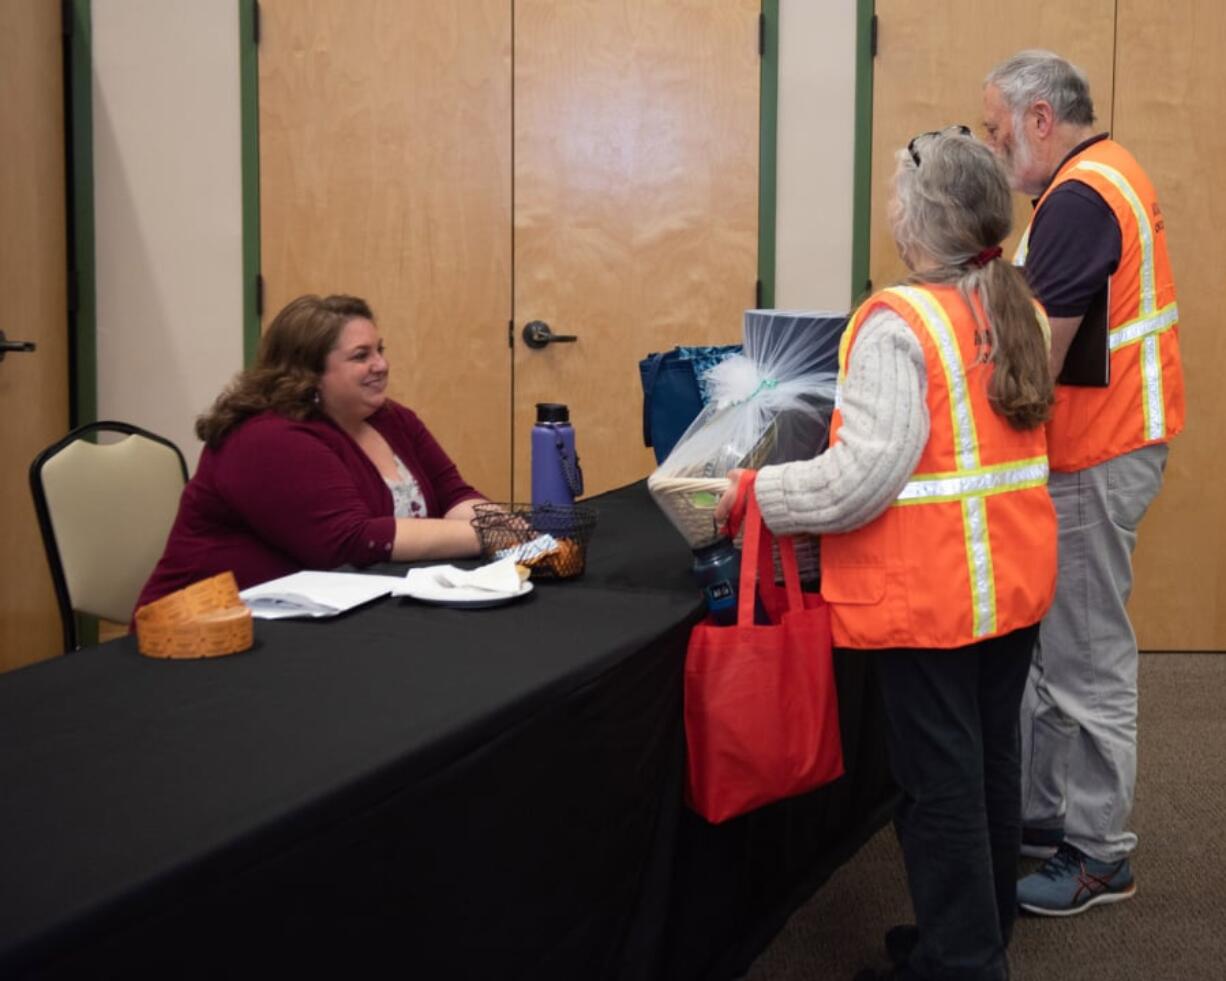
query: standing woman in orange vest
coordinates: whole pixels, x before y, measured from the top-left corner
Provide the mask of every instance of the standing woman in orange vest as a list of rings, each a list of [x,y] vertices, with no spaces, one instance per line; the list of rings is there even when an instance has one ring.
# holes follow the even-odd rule
[[[1019,708],[1039,623],[1053,597],[1056,569],[1056,518],[1047,490],[1045,423],[1052,399],[1045,320],[1019,272],[1002,259],[999,245],[1011,228],[1011,198],[1006,176],[990,150],[961,128],[918,136],[899,154],[890,216],[896,243],[912,274],[903,284],[878,292],[857,309],[842,339],[838,390],[829,449],[814,459],[764,468],[755,477],[755,491],[765,523],[777,534],[820,533],[822,591],[830,606],[836,647],[872,653],[888,717],[891,766],[904,795],[896,819],[917,924],[889,930],[885,941],[896,978],[1006,979],[1006,950],[1016,913],[1015,880],[1021,833]],[[732,489],[719,504],[718,519],[727,514],[736,496]]]

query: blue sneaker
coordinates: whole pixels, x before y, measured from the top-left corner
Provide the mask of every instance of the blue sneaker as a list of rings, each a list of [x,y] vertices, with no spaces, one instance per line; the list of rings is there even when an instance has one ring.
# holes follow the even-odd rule
[[[1094,905],[1118,902],[1131,898],[1136,889],[1128,858],[1112,864],[1096,861],[1068,843],[1062,843],[1052,858],[1048,859],[1036,872],[1021,879],[1018,884],[1018,902],[1021,909],[1035,914],[1051,916],[1069,916],[1078,914]]]

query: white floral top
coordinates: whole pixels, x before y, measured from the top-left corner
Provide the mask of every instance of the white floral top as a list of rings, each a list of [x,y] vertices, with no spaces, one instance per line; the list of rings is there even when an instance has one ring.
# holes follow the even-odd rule
[[[399,476],[399,480],[384,479],[392,493],[394,506],[393,513],[396,518],[419,518],[427,516],[426,504],[417,480],[407,468],[399,457],[393,454],[393,458]]]

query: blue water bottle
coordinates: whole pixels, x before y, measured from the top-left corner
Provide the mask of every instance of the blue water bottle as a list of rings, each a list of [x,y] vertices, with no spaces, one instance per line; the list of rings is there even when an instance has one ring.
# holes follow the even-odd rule
[[[694,549],[693,575],[702,589],[711,618],[717,625],[735,625],[738,619],[738,596],[740,581],[740,552],[729,538],[721,537],[711,544]],[[770,623],[760,596],[754,596],[754,623],[761,625]]]
[[[728,538],[722,537],[711,544],[694,549],[693,574],[703,591],[710,617],[719,625],[734,625],[737,621],[737,598],[740,576],[740,552]]]
[[[531,491],[533,508],[539,508],[545,505],[570,507],[583,492],[583,478],[575,445],[575,432],[569,420],[568,406],[557,403],[536,403],[537,419],[532,431],[531,442]]]

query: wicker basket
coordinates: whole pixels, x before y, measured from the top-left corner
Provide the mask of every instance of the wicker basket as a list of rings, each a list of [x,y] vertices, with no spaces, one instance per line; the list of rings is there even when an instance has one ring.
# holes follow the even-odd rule
[[[567,579],[582,575],[585,569],[587,548],[595,529],[598,513],[594,507],[583,505],[567,507],[548,505],[538,507],[492,503],[476,504],[472,523],[478,534],[484,558],[490,561],[510,555],[529,568],[534,579],[550,578]]]
[[[714,513],[719,500],[730,485],[728,478],[671,477],[654,474],[648,480],[648,488],[657,504],[693,549],[714,542],[721,534],[715,522]]]
[[[241,601],[233,572],[224,572],[167,595],[138,609],[134,616],[139,652],[149,657],[187,659],[221,656],[247,650],[253,643],[252,613]]]

